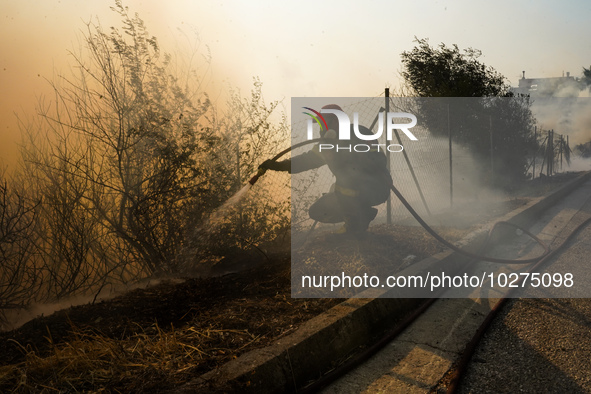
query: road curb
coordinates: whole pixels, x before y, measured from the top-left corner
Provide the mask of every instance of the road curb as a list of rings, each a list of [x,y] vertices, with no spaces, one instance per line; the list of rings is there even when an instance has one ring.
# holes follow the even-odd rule
[[[294,333],[279,339],[270,346],[251,351],[187,383],[174,391],[182,393],[209,392],[274,393],[296,392],[312,380],[333,368],[335,360],[343,359],[352,351],[390,326],[397,316],[406,315],[422,302],[422,298],[380,298],[386,295],[387,291],[376,289],[370,289],[359,294],[359,297],[349,299],[305,323]],[[508,221],[526,228],[545,211],[574,190],[591,177],[591,172],[587,172],[574,179],[557,190],[543,197],[537,198],[497,220]],[[427,258],[400,272],[399,275],[412,274],[427,270],[433,273],[444,271],[453,271],[467,262],[467,258],[455,252],[447,251]],[[494,223],[491,222],[479,230],[466,236],[459,244],[462,248],[472,251],[477,251]],[[514,236],[514,228],[501,228],[499,238]]]

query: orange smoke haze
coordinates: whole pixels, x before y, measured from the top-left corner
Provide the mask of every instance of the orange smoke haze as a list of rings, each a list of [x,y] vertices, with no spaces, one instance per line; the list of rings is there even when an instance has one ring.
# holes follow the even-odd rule
[[[500,1],[491,3],[460,0],[453,2],[434,2],[423,0],[402,3],[383,0],[364,2],[350,0],[318,2],[311,1],[283,2],[229,0],[214,2],[198,2],[191,0],[124,0],[133,15],[136,11],[145,22],[149,32],[157,37],[163,51],[190,56],[195,49],[194,63],[205,78],[204,89],[209,92],[215,105],[223,105],[229,87],[239,88],[247,96],[254,76],[260,76],[266,101],[283,100],[288,114],[290,97],[312,96],[327,97],[374,97],[380,95],[386,86],[394,88],[400,83],[400,53],[413,48],[413,39],[428,37],[433,45],[440,43],[456,44],[461,48],[473,47],[482,50],[484,62],[503,74],[516,86],[523,69],[531,77],[557,77],[567,70],[575,77],[590,64],[589,47],[591,3],[550,1],[539,6],[535,3]],[[51,80],[59,73],[68,73],[71,62],[67,50],[81,50],[81,34],[86,22],[99,20],[103,27],[120,26],[119,19],[110,9],[114,2],[75,0],[45,1],[3,1],[0,8],[0,166],[14,163],[20,136],[15,112],[25,119],[33,117],[37,98],[51,93],[45,78]],[[210,57],[212,65],[207,65],[203,57]]]

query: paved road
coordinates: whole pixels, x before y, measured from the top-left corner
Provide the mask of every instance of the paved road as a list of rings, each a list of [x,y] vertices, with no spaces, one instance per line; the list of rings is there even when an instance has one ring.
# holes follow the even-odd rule
[[[460,386],[459,393],[591,393],[591,298],[548,298],[566,295],[552,288],[533,290],[525,290],[524,297],[549,297],[512,299],[496,318],[480,344]],[[591,283],[591,225],[570,242],[567,250],[548,263],[540,272],[555,273],[573,273],[575,281]],[[591,215],[591,203],[587,202],[562,233],[566,234],[579,222]],[[587,290],[591,292],[591,284]]]
[[[479,347],[460,387],[460,393],[568,393],[591,392],[591,300],[586,298],[549,298],[558,296],[573,297],[563,289],[562,293],[546,288],[521,294],[525,297],[544,297],[515,299],[509,302],[498,316]],[[452,366],[496,300],[488,297],[498,296],[499,293],[476,291],[468,298],[456,298],[440,299],[408,329],[370,360],[326,389],[324,393],[427,393],[446,389],[439,384],[443,376]],[[544,215],[534,226],[532,231],[548,242],[555,238],[558,243],[579,223],[591,216],[591,182],[588,182]],[[541,272],[572,272],[576,281],[591,283],[591,226],[580,233],[567,249],[547,265]],[[500,257],[510,258],[512,253],[540,255],[540,251],[530,247],[527,242],[517,242],[503,249]],[[491,266],[484,263],[478,269],[491,270]],[[586,290],[591,298],[591,284]]]

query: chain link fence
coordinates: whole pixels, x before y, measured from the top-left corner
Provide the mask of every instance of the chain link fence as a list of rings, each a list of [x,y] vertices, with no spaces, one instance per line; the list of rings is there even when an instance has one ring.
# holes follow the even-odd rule
[[[505,195],[495,188],[494,177],[503,164],[498,152],[507,141],[501,141],[500,133],[494,128],[503,123],[502,115],[482,116],[483,133],[487,134],[483,154],[477,155],[472,147],[454,141],[453,134],[457,118],[466,114],[443,112],[441,119],[441,129],[437,136],[419,117],[418,124],[410,130],[418,139],[412,142],[403,133],[395,132],[393,141],[387,141],[385,131],[376,143],[383,144],[383,149],[390,144],[401,144],[405,149],[386,153],[393,182],[420,215],[434,224],[441,224],[434,218],[443,213],[460,209],[469,204],[506,199]],[[319,168],[290,176],[286,173],[269,171],[249,194],[247,200],[251,203],[266,201],[267,206],[277,207],[286,202],[291,202],[291,231],[294,236],[307,233],[312,227],[334,229],[340,226],[316,223],[308,216],[308,209],[316,200],[332,189],[336,179],[326,165]],[[306,98],[292,102],[292,146],[306,140],[309,117],[304,114],[303,105],[319,110],[326,104],[338,104],[353,121],[352,114],[357,113],[359,124],[368,127],[375,133],[379,127],[379,112],[397,112],[418,113],[420,104],[416,98],[382,97],[368,98]],[[530,145],[530,151],[523,153],[526,162],[525,177],[531,179],[555,174],[569,169],[571,153],[568,136],[549,130],[539,130],[532,127],[531,136],[536,143]],[[372,225],[388,223],[401,224],[414,224],[414,220],[404,206],[392,195],[388,202],[377,206],[378,214]],[[277,209],[273,215],[265,217],[266,226],[273,227],[272,221],[283,221],[285,210]],[[279,160],[284,160],[312,149],[313,145],[309,144],[293,150]],[[319,126],[313,125],[314,138],[319,137]],[[279,145],[277,152],[285,147]]]
[[[391,144],[401,145],[405,148],[401,152],[398,147],[392,148],[393,152],[386,151],[389,161],[389,168],[394,184],[402,193],[421,216],[426,218],[451,208],[455,204],[461,204],[468,200],[478,199],[486,182],[482,175],[485,164],[476,161],[469,149],[454,143],[450,145],[449,138],[435,137],[419,119],[419,123],[410,130],[418,139],[412,142],[403,133],[395,132],[394,141],[387,141],[385,131],[377,142],[384,148]],[[334,175],[325,167],[300,174],[295,174],[292,178],[292,232],[301,232],[311,228],[315,224],[308,216],[306,209],[324,193],[329,192],[335,180]],[[378,114],[383,111],[416,113],[417,103],[413,98],[380,98],[348,99],[313,99],[309,105],[319,109],[324,105],[335,102],[348,114],[358,113],[359,125],[365,125],[375,133],[379,129]],[[378,215],[372,224],[387,223],[403,223],[411,218],[407,210],[394,196],[389,202],[378,206]],[[306,135],[307,121],[296,113],[300,110],[298,104],[292,103],[292,145],[303,141]],[[311,149],[311,144],[291,152],[295,156]],[[313,132],[318,133],[318,127]]]
[[[568,135],[556,133],[554,130],[535,130],[536,138],[539,144],[539,147],[533,156],[527,170],[532,179],[543,177],[549,177],[557,173],[565,171],[570,167],[572,150],[571,151]]]

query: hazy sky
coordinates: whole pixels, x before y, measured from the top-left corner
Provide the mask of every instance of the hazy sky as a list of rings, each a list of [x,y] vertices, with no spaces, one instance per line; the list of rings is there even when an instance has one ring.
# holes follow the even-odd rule
[[[395,87],[399,84],[400,52],[412,49],[414,37],[429,38],[431,44],[457,44],[460,48],[473,47],[483,51],[482,61],[498,70],[515,85],[523,69],[528,77],[556,77],[569,70],[573,76],[581,76],[582,67],[591,65],[591,1],[477,1],[473,0],[429,1],[268,1],[126,0],[131,12],[138,12],[152,34],[157,36],[164,51],[173,52],[176,46],[188,48],[179,27],[191,37],[194,31],[199,34],[201,54],[211,53],[212,63],[208,73],[208,89],[213,97],[222,97],[230,85],[248,93],[254,76],[260,76],[266,100],[283,99],[287,109],[291,96],[378,96],[386,86]],[[66,52],[78,48],[80,35],[86,21],[97,17],[104,27],[119,26],[117,17],[110,9],[113,1],[64,0],[56,1],[0,0],[0,165],[14,161],[19,132],[14,112],[25,118],[33,115],[38,96],[49,93],[47,81],[73,63]]]

